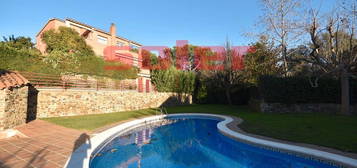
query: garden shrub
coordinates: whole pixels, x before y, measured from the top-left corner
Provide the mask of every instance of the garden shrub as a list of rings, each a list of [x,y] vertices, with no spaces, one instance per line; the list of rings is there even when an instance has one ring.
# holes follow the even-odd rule
[[[47,47],[46,49],[47,53],[51,53],[51,52],[56,50],[59,51],[66,53],[73,53],[77,55],[87,56],[92,55],[94,55],[94,52],[90,46],[86,43],[84,38],[75,30],[71,28],[61,26],[56,30],[52,29],[44,32],[42,36],[42,40],[46,43]]]
[[[5,43],[0,43],[0,69],[23,71],[42,73],[58,74],[59,72],[55,70],[49,65],[43,62],[41,57],[40,52],[34,49],[20,49],[13,47],[10,46]]]
[[[227,101],[226,91],[224,87],[218,82],[215,80],[219,80],[217,78],[213,78],[211,77],[211,73],[203,72],[204,73],[199,73],[199,74],[196,80],[195,93],[193,99],[195,103],[202,104],[229,104],[228,99]],[[247,105],[249,101],[250,97],[250,89],[252,86],[243,81],[240,81],[236,83],[236,84],[232,86],[230,91],[231,101],[233,105]]]
[[[189,94],[193,93],[195,81],[195,76],[194,72],[178,70],[174,67],[170,67],[169,69],[165,70],[153,70],[151,74],[151,79],[154,84],[156,88],[159,92],[168,92],[185,93],[189,93]]]
[[[194,103],[205,104],[229,104],[227,98],[225,94],[225,90],[223,88],[217,87],[213,87],[207,86],[203,84],[203,85],[199,87],[199,90],[196,99],[197,102]],[[247,105],[249,101],[250,97],[250,89],[251,88],[246,85],[240,84],[241,85],[237,85],[233,86],[231,93],[232,104],[235,105]]]

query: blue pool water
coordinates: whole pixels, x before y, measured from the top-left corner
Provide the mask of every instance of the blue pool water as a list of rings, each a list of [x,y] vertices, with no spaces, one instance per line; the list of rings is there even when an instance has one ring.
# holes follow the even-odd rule
[[[236,141],[221,134],[216,127],[219,121],[211,119],[195,118],[189,118],[187,119],[169,119],[176,122],[168,124],[154,127],[145,126],[115,138],[103,147],[96,156],[91,159],[90,168],[332,168],[333,166],[283,153],[267,150]]]

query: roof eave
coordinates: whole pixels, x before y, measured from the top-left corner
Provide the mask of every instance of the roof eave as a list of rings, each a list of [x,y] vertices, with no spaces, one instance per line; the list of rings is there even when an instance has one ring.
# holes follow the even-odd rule
[[[68,21],[84,26],[95,30],[108,35],[112,35],[111,34],[101,29],[96,28],[92,26],[85,24],[70,18],[67,18],[64,20]],[[119,36],[116,35],[116,38],[126,41],[130,43],[137,44],[135,45],[142,46],[140,43],[127,39],[123,37]]]
[[[43,26],[41,30],[36,34],[36,37],[40,35],[40,34],[43,30],[49,23],[49,22],[53,20],[57,20],[63,22],[65,22],[63,20],[56,18],[52,18],[50,19],[49,19],[45,25],[46,26]]]

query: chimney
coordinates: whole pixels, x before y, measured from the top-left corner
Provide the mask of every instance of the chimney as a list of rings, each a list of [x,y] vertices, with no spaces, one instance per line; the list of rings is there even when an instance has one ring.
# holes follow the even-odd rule
[[[116,36],[116,27],[114,23],[112,23],[110,27],[110,35],[112,36]]]

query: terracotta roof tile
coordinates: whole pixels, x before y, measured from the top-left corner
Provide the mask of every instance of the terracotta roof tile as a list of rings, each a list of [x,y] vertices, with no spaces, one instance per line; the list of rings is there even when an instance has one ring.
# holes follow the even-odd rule
[[[29,81],[16,71],[12,71],[0,70],[0,90],[2,90],[6,88],[19,87],[25,85],[29,83]]]

